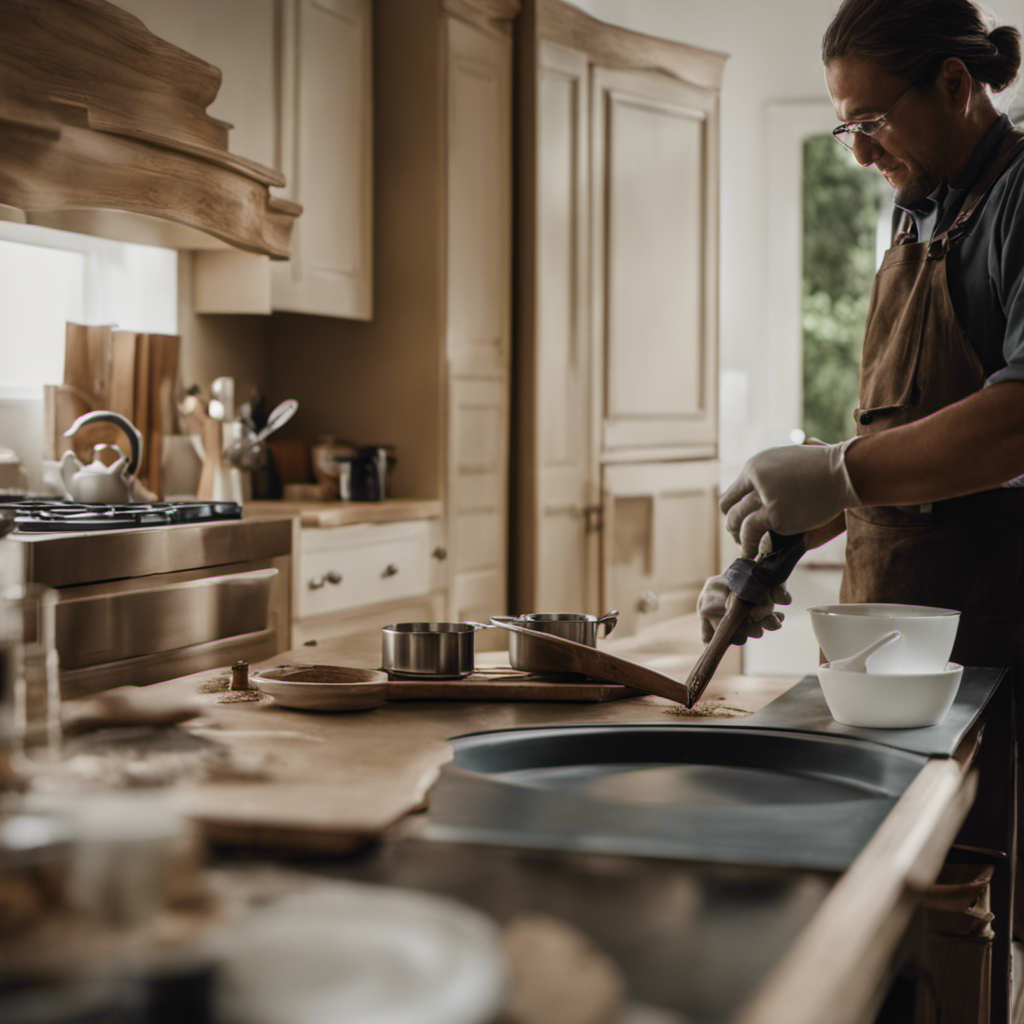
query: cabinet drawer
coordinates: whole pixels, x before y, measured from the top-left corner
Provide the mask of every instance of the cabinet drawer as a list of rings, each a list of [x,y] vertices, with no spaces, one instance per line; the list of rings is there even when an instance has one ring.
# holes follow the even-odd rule
[[[369,535],[360,531],[356,537],[344,536],[351,528],[341,528],[337,537],[330,537],[335,531],[309,531],[318,534],[314,542],[317,550],[307,550],[304,536],[300,558],[296,599],[297,611],[299,618],[414,596],[429,590],[429,555],[426,529],[402,530],[399,535],[379,536],[371,526]]]

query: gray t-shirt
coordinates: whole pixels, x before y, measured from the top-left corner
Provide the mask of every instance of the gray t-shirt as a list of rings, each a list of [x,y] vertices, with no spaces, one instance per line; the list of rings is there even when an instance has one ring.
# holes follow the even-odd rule
[[[1009,380],[1024,380],[1024,159],[1020,153],[994,184],[980,212],[974,219],[970,232],[952,247],[946,259],[948,288],[955,312],[984,369],[987,385]],[[994,150],[1013,125],[1005,114],[998,119],[972,155],[961,175],[952,184],[942,183],[918,206],[906,209],[917,225],[917,238],[927,239],[948,229],[959,212],[970,188],[977,180]]]

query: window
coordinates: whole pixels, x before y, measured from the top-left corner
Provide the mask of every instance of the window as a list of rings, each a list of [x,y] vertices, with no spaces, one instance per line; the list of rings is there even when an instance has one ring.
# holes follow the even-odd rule
[[[173,334],[177,333],[177,254],[174,250],[111,241],[30,225],[0,222],[0,392],[9,397],[38,393],[43,384],[62,382],[66,320],[94,325],[108,323],[124,329]]]
[[[850,151],[837,144],[830,134],[809,136],[803,143],[802,291],[801,324],[803,359],[803,404],[802,429],[805,434],[834,444],[854,433],[853,411],[857,404],[862,341],[877,258],[877,241],[882,206],[878,176],[859,166]]]

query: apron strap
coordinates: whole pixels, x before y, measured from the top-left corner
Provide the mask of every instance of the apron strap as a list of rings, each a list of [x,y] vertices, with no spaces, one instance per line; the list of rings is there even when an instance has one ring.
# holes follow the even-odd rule
[[[1024,149],[1024,131],[1015,128],[1008,132],[982,178],[975,184],[966,198],[959,214],[949,229],[930,243],[929,256],[933,256],[932,247],[936,248],[935,257],[944,256],[951,244],[966,234],[974,216],[981,208],[990,190],[1015,157]]]

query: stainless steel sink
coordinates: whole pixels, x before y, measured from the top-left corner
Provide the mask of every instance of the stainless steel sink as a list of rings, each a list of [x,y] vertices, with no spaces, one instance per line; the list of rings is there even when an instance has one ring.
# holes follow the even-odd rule
[[[431,793],[429,834],[437,839],[734,863],[840,870],[847,867],[927,760],[924,756],[861,740],[737,727],[662,725],[623,725],[519,729],[455,737],[455,756]]]

